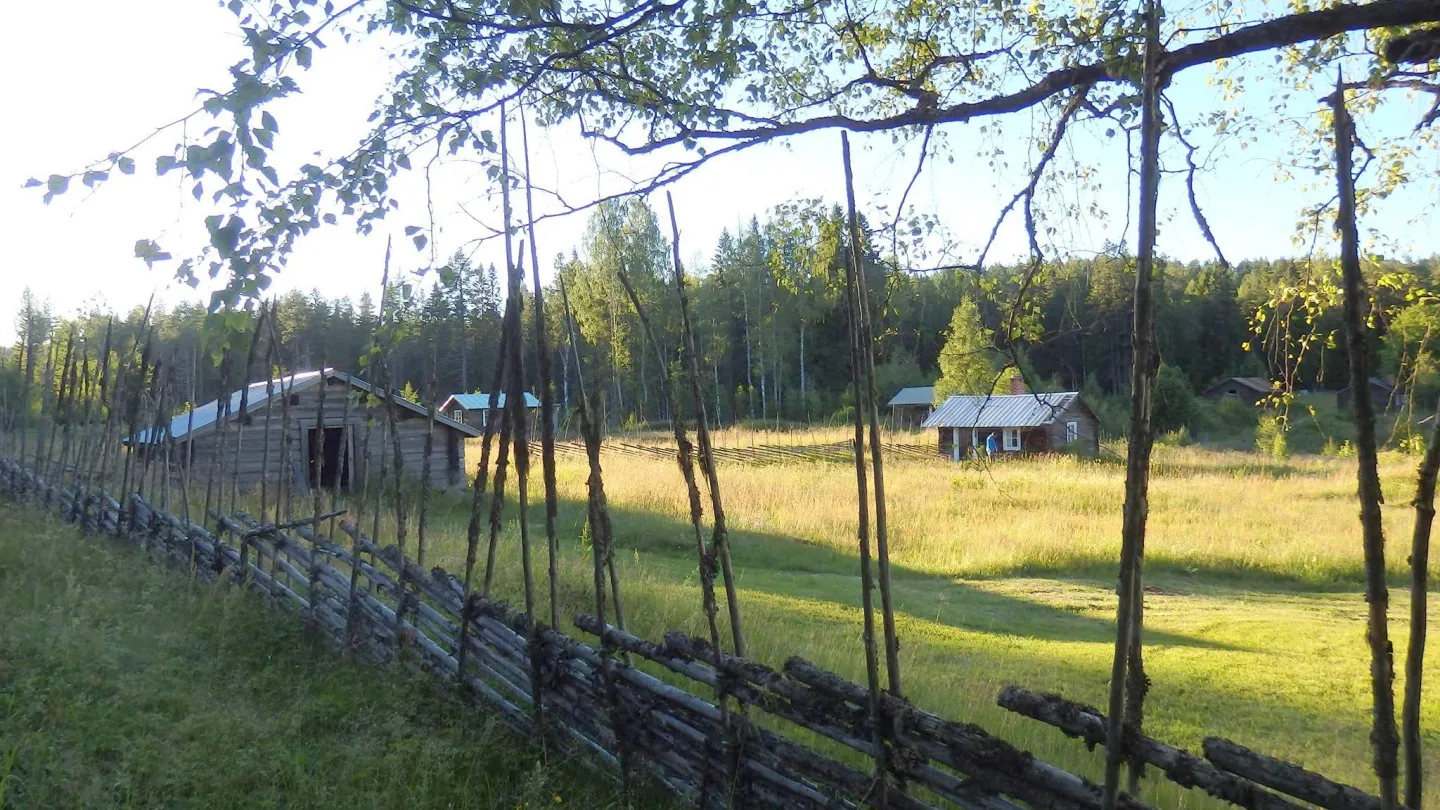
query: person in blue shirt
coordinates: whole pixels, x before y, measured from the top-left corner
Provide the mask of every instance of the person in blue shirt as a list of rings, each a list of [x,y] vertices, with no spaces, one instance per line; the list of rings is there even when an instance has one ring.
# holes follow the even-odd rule
[[[987,456],[994,456],[998,451],[996,436],[993,432],[987,435],[985,446]]]

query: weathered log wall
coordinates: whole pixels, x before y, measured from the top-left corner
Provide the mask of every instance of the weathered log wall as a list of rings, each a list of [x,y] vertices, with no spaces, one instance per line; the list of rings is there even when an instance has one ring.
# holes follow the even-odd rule
[[[299,492],[309,486],[308,467],[310,433],[320,422],[319,386],[311,386],[286,395],[290,398],[290,464],[285,464],[282,396],[278,384],[273,398],[248,410],[244,425],[237,419],[226,420],[217,428],[225,432],[223,460],[228,475],[234,475],[241,489],[254,488],[264,478],[275,480],[288,474]],[[386,417],[375,397],[367,397],[341,380],[329,380],[322,414],[325,428],[346,427],[345,444],[350,452],[350,474],[357,487],[361,476],[380,472],[364,470],[364,459],[392,452]],[[442,488],[464,485],[465,435],[442,423],[437,423],[430,456],[433,484]],[[405,477],[418,482],[424,462],[428,418],[397,405],[395,426],[399,435]],[[208,470],[218,445],[214,427],[196,431],[191,454],[195,470]]]

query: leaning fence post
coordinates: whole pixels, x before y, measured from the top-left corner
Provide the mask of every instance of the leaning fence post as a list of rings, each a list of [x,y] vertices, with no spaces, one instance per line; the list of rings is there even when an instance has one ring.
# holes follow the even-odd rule
[[[856,405],[854,415],[854,458],[857,492],[857,534],[860,562],[863,625],[862,633],[868,688],[868,709],[871,719],[872,742],[876,767],[876,800],[879,808],[889,807],[889,768],[886,747],[885,725],[881,711],[879,674],[876,648],[870,544],[869,491],[865,459],[864,425],[861,406],[865,377],[861,357],[863,332],[861,328],[856,275],[864,271],[853,244],[845,263],[852,387]],[[849,172],[848,137],[842,132],[842,153],[846,157],[847,181]]]
[[[393,488],[397,546],[402,564],[399,571],[399,599],[396,612],[396,648],[403,646],[405,639],[403,628],[412,597],[406,572],[408,567],[402,563],[408,559],[405,548],[408,532],[408,514],[403,488],[403,475],[404,463],[401,438],[398,427],[397,402],[399,395],[396,391],[393,358],[387,358],[382,364],[383,374],[386,381],[386,417],[393,453]]]
[[[32,466],[37,478],[43,478],[45,471],[45,462],[44,453],[49,432],[49,423],[54,377],[54,364],[57,347],[52,329],[47,336],[48,344],[42,382],[44,386],[41,392],[41,404],[39,417],[36,447]]]
[[[1409,640],[1406,659],[1406,680],[1402,713],[1402,733],[1405,762],[1405,804],[1413,810],[1419,810],[1423,799],[1423,767],[1421,725],[1421,708],[1424,656],[1427,632],[1428,570],[1431,531],[1434,519],[1437,476],[1440,472],[1440,407],[1437,407],[1425,455],[1417,473],[1416,494],[1413,503],[1415,512],[1411,551],[1411,592]]]
[[[122,534],[132,529],[133,505],[130,496],[131,474],[136,462],[136,455],[139,451],[137,437],[140,406],[143,395],[143,390],[149,377],[149,362],[153,346],[152,337],[147,337],[141,359],[138,378],[134,381],[134,391],[130,393],[130,403],[128,409],[127,438],[120,443],[127,446],[124,461],[121,487],[117,494],[120,504],[116,530],[117,534]]]
[[[542,469],[545,497],[545,526],[547,539],[550,619],[552,627],[559,627],[558,592],[559,588],[557,567],[558,545],[556,526],[558,500],[555,463],[555,396],[550,348],[545,326],[544,309],[544,294],[539,275],[539,263],[535,232],[535,222],[526,119],[522,106],[520,119],[524,162],[527,228],[532,266],[534,321],[539,382],[541,387],[541,431]]]
[[[224,452],[224,419],[228,412],[231,360],[229,346],[224,349],[221,365],[220,388],[216,403],[216,410],[212,427],[214,438],[201,517],[202,524],[208,523],[210,519],[217,474]],[[216,549],[211,565],[217,574],[222,566],[223,557],[220,552],[219,546],[223,541],[224,526],[217,520],[215,535]]]
[[[59,378],[57,382],[58,392],[52,410],[52,418],[56,424],[49,437],[49,445],[45,453],[47,469],[58,462],[54,458],[56,441],[65,417],[66,401],[69,390],[69,376],[73,357],[74,331],[73,325],[68,332]],[[61,468],[60,474],[49,476],[52,484],[57,486],[63,473],[63,459],[58,461]],[[51,499],[48,488],[43,502],[48,506]]]
[[[312,436],[303,443],[307,454],[306,473],[312,494],[313,518],[310,528],[311,532],[310,564],[308,572],[307,594],[309,601],[309,618],[313,627],[317,627],[316,618],[319,603],[320,527],[327,439],[326,431],[325,406],[329,377],[325,364],[325,356],[323,351],[320,356],[315,427]]]
[[[457,675],[461,684],[465,685],[471,610],[473,606],[473,581],[478,552],[484,496],[487,491],[490,455],[496,424],[494,413],[499,391],[504,382],[510,334],[505,325],[508,320],[502,320],[502,330],[488,397],[482,418],[484,425],[481,455],[474,478],[470,517],[467,529],[467,552],[458,638]],[[508,319],[509,308],[507,304],[506,315]]]
[[[1360,266],[1352,156],[1354,131],[1345,101],[1343,79],[1337,77],[1337,86],[1329,101],[1333,112],[1338,205],[1336,224],[1341,240],[1340,261],[1343,279],[1344,319],[1356,431],[1358,494],[1363,540],[1368,616],[1367,635],[1371,656],[1373,766],[1379,783],[1382,810],[1389,810],[1398,804],[1397,755],[1398,742],[1394,713],[1392,650],[1388,632],[1388,589],[1385,566],[1381,484],[1378,469],[1375,417],[1370,388],[1371,363],[1365,307],[1369,300]]]
[[[500,420],[499,442],[490,503],[489,522],[489,538],[482,590],[482,597],[489,599],[495,571],[497,549],[504,503],[504,488],[509,459],[512,425],[507,417],[491,408],[486,411],[488,421]],[[507,351],[511,342],[520,340],[519,300],[507,300],[505,319],[502,329],[509,336],[501,339],[506,341]],[[508,388],[508,379],[516,373],[507,358],[502,384]],[[495,404],[496,392],[491,392],[491,405]]]
[[[262,523],[268,520],[269,494],[269,485],[273,419],[275,402],[274,395],[274,375],[277,369],[277,344],[272,312],[267,343],[265,363],[265,421],[263,435],[261,466],[259,517]],[[274,522],[281,522],[278,513]]]
[[[239,484],[239,472],[249,406],[250,385],[257,346],[260,342],[262,329],[266,321],[266,310],[263,304],[259,307],[249,344],[244,365],[241,372],[241,384],[239,408],[237,418],[236,442],[234,454],[235,464],[235,473],[232,477],[230,512],[235,512],[237,507]],[[245,544],[242,539],[242,577],[244,568],[244,548]]]

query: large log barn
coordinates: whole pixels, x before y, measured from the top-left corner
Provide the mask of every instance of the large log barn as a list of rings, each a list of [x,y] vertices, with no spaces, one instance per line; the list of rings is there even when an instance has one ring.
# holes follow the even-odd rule
[[[358,485],[367,472],[363,467],[368,456],[379,472],[379,453],[385,453],[387,465],[394,465],[394,448],[383,403],[376,386],[344,372],[329,370],[307,371],[249,384],[243,425],[239,414],[243,389],[176,415],[165,429],[141,431],[125,443],[132,446],[161,448],[173,437],[175,458],[182,464],[189,463],[197,480],[204,480],[217,447],[216,429],[223,430],[225,476],[234,475],[243,489],[258,485],[263,477],[273,480],[282,475],[285,415],[287,409],[291,438],[289,472],[298,491],[315,485],[346,490]],[[430,458],[432,481],[436,487],[459,486],[465,483],[464,439],[482,435],[478,429],[437,412]],[[423,467],[429,413],[425,407],[392,393],[404,476],[418,481]],[[319,412],[322,377],[325,394],[323,420]]]

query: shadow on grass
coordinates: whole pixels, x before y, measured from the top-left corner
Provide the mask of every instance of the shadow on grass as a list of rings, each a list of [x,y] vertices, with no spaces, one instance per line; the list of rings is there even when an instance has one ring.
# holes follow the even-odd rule
[[[1334,560],[1317,563],[1302,572],[1291,572],[1247,565],[1240,561],[1201,561],[1148,554],[1145,561],[1145,578],[1165,578],[1171,586],[1193,583],[1198,588],[1212,593],[1220,590],[1236,593],[1288,594],[1303,593],[1363,593],[1365,574],[1362,561]],[[1109,584],[1117,577],[1118,562],[1114,559],[1079,553],[1054,562],[1026,562],[977,575],[975,579],[996,580],[1014,577],[1036,577]],[[1409,589],[1409,570],[1392,565],[1387,572],[1387,584],[1394,589]],[[1429,587],[1430,592],[1440,592],[1440,583],[1432,580]]]
[[[1057,641],[1106,642],[1114,639],[1114,621],[1084,614],[1089,608],[1053,604],[978,588],[949,576],[919,571],[891,563],[891,574],[897,610],[913,617],[979,633]],[[741,588],[792,598],[824,601],[859,610],[860,603],[858,555],[779,534],[732,530],[730,543]],[[637,552],[666,563],[671,575],[683,581],[698,581],[694,528],[687,522],[656,513],[610,505],[617,553]],[[586,515],[584,503],[562,498],[558,504],[557,527],[572,537]],[[1233,649],[1222,644],[1173,633],[1155,632],[1148,637],[1151,643],[1214,649]],[[533,506],[530,515],[532,538],[543,537],[543,509]],[[1070,571],[1056,579],[1077,579]],[[702,536],[709,538],[708,526]]]

